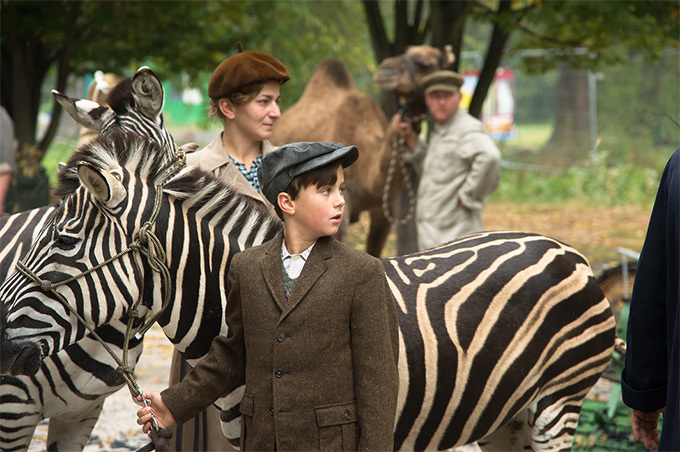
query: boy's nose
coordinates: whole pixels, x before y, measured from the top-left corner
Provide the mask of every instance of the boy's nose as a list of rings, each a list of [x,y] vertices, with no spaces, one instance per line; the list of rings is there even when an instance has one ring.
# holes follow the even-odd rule
[[[345,205],[345,200],[343,195],[339,193],[336,197],[335,202],[336,207],[341,207]]]

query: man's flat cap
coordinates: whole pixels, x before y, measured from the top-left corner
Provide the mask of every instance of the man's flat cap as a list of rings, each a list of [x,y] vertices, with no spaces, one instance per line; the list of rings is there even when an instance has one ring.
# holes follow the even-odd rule
[[[427,75],[423,77],[422,82],[425,94],[436,91],[458,92],[464,81],[462,76],[454,71],[446,70],[439,70]]]
[[[340,160],[344,169],[357,160],[359,153],[358,149],[355,145],[345,146],[337,142],[297,142],[282,146],[275,150],[264,155],[258,173],[258,177],[261,189],[266,198],[276,206],[278,194],[285,190],[294,178],[304,173],[321,167],[333,162]]]
[[[211,99],[215,100],[227,97],[246,85],[274,80],[282,84],[291,78],[282,62],[272,56],[258,52],[249,51],[239,53],[224,60],[213,72],[209,81],[208,94]]]

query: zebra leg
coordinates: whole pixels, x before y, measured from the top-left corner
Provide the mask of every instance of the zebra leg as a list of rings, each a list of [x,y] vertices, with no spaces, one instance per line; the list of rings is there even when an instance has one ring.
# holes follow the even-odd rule
[[[479,447],[484,451],[516,451],[521,450],[544,451],[571,451],[582,403],[586,394],[580,394],[566,399],[558,400],[552,395],[537,401],[521,411],[508,422],[495,431],[478,441]],[[541,411],[537,414],[537,407],[542,407]]]
[[[85,447],[96,424],[103,408],[105,397],[102,397],[89,404],[83,406],[79,411],[64,413],[60,415],[49,418],[49,423],[47,445],[47,451],[82,451]]]
[[[27,377],[0,376],[0,451],[23,451],[27,450],[37,425],[43,418],[42,405],[40,399],[40,389],[33,380]]]

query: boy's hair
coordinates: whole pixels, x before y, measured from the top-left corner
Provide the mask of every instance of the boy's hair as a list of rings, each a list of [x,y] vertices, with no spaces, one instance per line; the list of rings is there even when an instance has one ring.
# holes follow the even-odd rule
[[[340,160],[336,160],[325,165],[301,174],[295,177],[284,191],[290,195],[291,199],[295,200],[303,189],[313,185],[319,188],[334,185],[337,181],[337,169],[342,164]],[[277,202],[274,207],[278,217],[283,221],[283,214]]]

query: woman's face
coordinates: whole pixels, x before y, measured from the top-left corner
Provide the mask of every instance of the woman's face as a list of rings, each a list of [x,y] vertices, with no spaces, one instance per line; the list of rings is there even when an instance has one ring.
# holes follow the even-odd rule
[[[275,122],[281,115],[279,106],[280,96],[279,90],[281,85],[276,81],[267,81],[256,97],[247,102],[234,106],[234,122],[237,128],[249,137],[255,140],[260,141],[267,139],[271,136]]]

